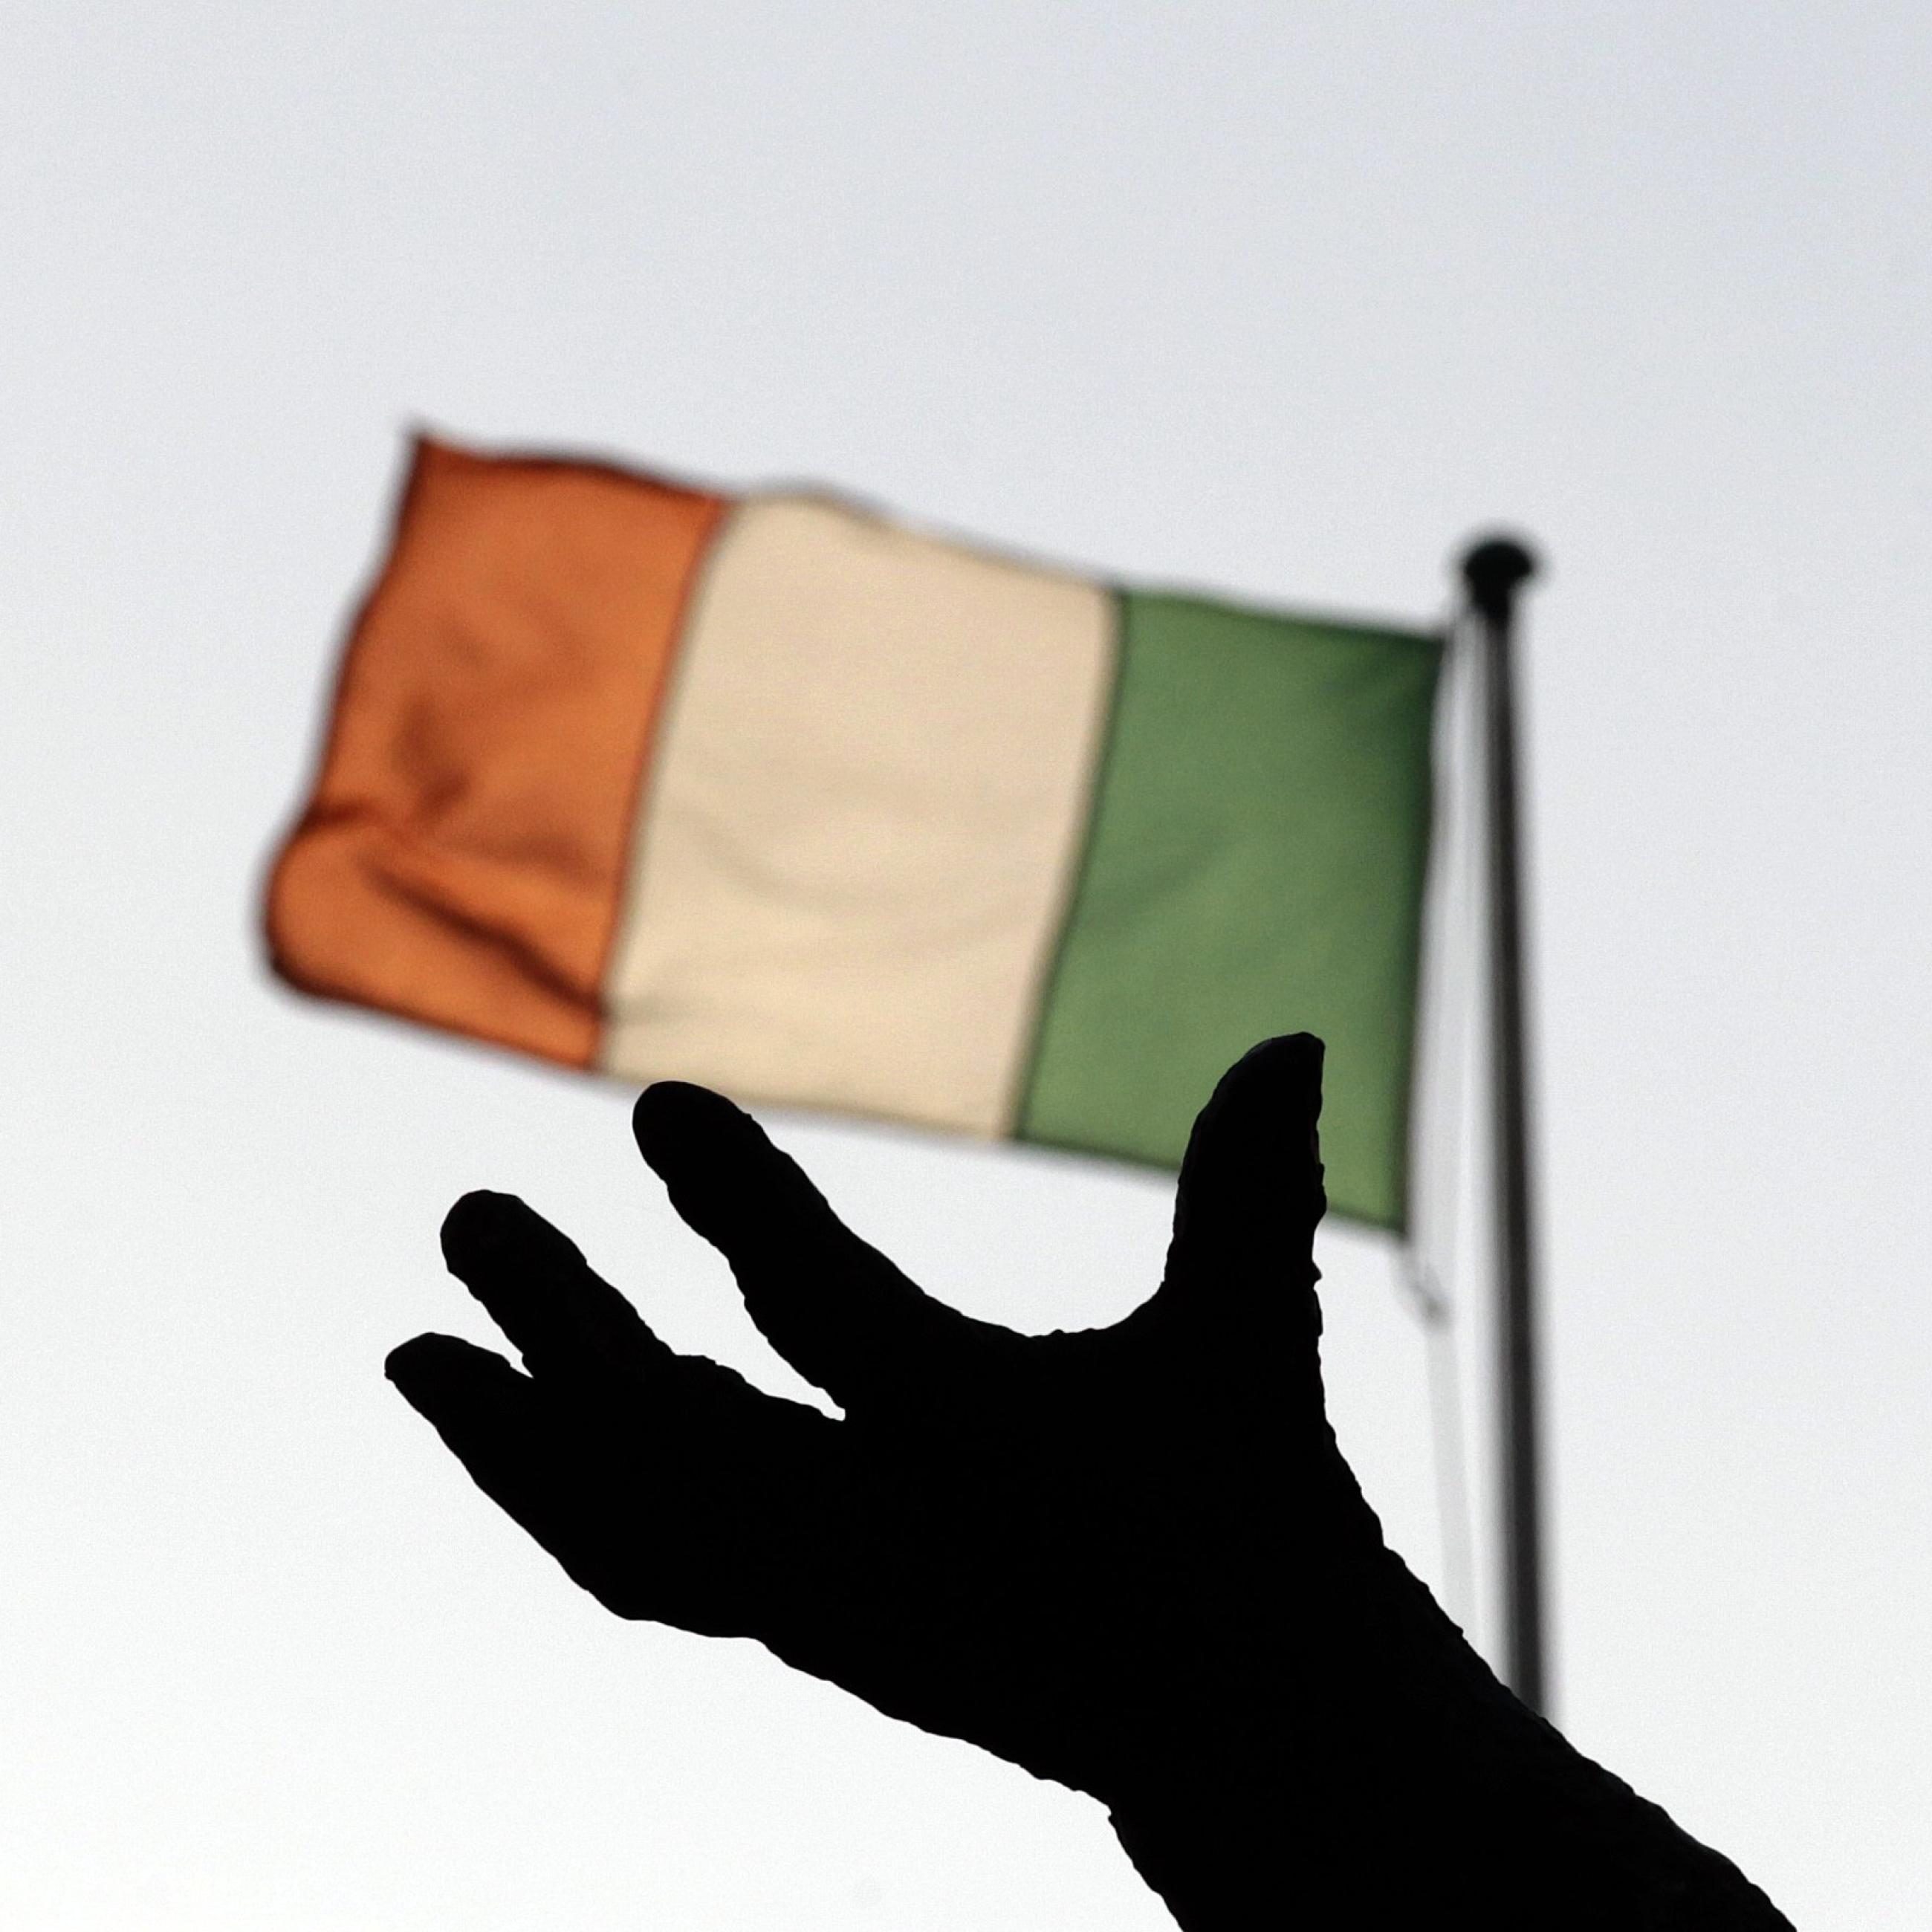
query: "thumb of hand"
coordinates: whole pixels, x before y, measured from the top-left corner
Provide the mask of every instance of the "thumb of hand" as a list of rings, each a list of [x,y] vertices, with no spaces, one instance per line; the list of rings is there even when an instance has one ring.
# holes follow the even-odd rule
[[[1223,1316],[1279,1303],[1284,1291],[1306,1292],[1316,1278],[1312,1258],[1312,1237],[1325,1208],[1317,1131],[1324,1053],[1323,1042],[1310,1034],[1273,1038],[1255,1047],[1224,1076],[1196,1122],[1180,1176],[1163,1294],[1178,1296],[1189,1309]]]

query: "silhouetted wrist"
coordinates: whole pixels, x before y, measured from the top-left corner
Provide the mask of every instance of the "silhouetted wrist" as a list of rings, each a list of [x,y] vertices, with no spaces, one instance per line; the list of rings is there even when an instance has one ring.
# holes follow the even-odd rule
[[[1420,1585],[1390,1556],[1362,1645],[1337,1630],[1334,1672],[1295,1703],[1274,1711],[1272,1738],[1248,1711],[1229,1710],[1216,1748],[1214,1725],[1109,1806],[1123,1847],[1186,1932],[1252,1932],[1288,1913],[1309,1932],[1335,1928],[1480,1924],[1485,1932],[1789,1932],[1789,1922],[1723,1856],[1690,1838],[1665,1813],[1579,1752],[1502,1689]]]
[[[1312,1784],[1202,1783],[1154,1802],[1117,1807],[1112,1820],[1124,1850],[1186,1932],[1244,1932],[1286,1919],[1310,1932],[1336,1928],[1477,1925],[1496,1932],[1790,1932],[1789,1922],[1725,1858],[1684,1834],[1664,1814],[1574,1753],[1568,1766],[1469,1767],[1436,1761],[1428,1780],[1405,1772],[1360,1782],[1348,1773]]]

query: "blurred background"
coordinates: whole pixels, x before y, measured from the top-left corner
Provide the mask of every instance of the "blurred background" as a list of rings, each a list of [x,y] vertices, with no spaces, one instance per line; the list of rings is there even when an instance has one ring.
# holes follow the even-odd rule
[[[1723,1848],[1811,1932],[1922,1924],[1932,1844],[1932,1227],[1926,777],[1931,29],[1923,8],[1888,3],[707,7],[328,3],[295,10],[172,1],[7,9],[0,33],[0,1919],[33,1928],[1156,1928],[1097,1808],[962,1746],[896,1726],[746,1644],[712,1642],[604,1618],[475,1492],[384,1384],[381,1360],[424,1327],[485,1332],[441,1270],[434,1232],[446,1204],[476,1184],[523,1192],[574,1233],[675,1342],[793,1389],[707,1252],[678,1227],[628,1150],[625,1095],[367,1017],[296,1000],[258,962],[254,905],[265,856],[305,783],[336,650],[414,424],[478,442],[590,448],[730,484],[808,478],[1046,556],[1269,600],[1428,619],[1445,607],[1445,565],[1472,530],[1506,520],[1538,538],[1552,563],[1529,610],[1528,719],[1544,1146],[1558,1715],[1584,1748]],[[1168,1192],[1156,1179],[1070,1160],[786,1119],[776,1124],[851,1219],[937,1291],[980,1312],[1036,1328],[1110,1321],[1142,1298],[1159,1268]],[[1454,1593],[1435,1499],[1422,1340],[1384,1251],[1327,1236],[1328,1373],[1344,1443],[1394,1540]],[[1460,1330],[1473,1451],[1486,1428],[1478,1310]],[[1458,1611],[1493,1646],[1492,1605]]]

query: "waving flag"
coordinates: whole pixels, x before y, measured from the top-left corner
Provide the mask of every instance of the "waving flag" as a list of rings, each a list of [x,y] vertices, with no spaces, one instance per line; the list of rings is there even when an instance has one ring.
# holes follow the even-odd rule
[[[267,913],[273,963],[293,985],[626,1081],[693,1078],[754,1102],[826,1108],[1160,1164],[1178,1162],[1194,1112],[1227,1064],[1264,1035],[1305,1028],[1329,1043],[1324,1147],[1334,1205],[1363,1222],[1401,1227],[1440,638],[1107,585],[916,532],[830,497],[786,494],[729,498],[586,462],[482,456],[420,442],[386,564],[353,628],[314,794],[274,867]]]

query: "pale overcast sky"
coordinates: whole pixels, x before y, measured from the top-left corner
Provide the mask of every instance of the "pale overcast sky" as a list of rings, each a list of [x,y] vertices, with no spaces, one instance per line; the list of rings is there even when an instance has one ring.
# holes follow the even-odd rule
[[[470,1490],[383,1383],[386,1347],[421,1328],[482,1334],[441,1271],[434,1234],[465,1187],[513,1187],[578,1234],[679,1344],[790,1386],[634,1164],[621,1096],[389,1024],[298,1003],[264,978],[253,928],[260,868],[298,792],[345,610],[376,553],[404,435],[595,447],[728,483],[809,478],[1076,563],[1252,596],[1426,617],[1471,530],[1502,519],[1532,532],[1552,561],[1530,637],[1529,721],[1548,1239],[1561,1715],[1586,1748],[1733,1856],[1810,1932],[1923,1926],[1932,1786],[1932,920],[1926,896],[1931,24],[1921,5],[14,6],[0,25],[0,896],[6,907],[0,1355],[0,1918],[10,1926],[355,1932],[1152,1932],[1166,1916],[1136,1884],[1096,1807],[956,1744],[898,1727],[747,1646],[618,1625]],[[1166,1190],[1144,1175],[788,1120],[781,1130],[867,1232],[943,1293],[1030,1327],[1110,1319],[1150,1285]],[[1442,1576],[1420,1346],[1384,1257],[1329,1244],[1331,1382],[1345,1442],[1393,1534],[1425,1574]]]

